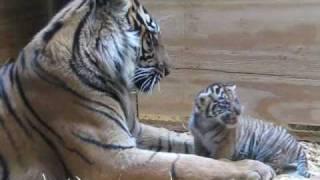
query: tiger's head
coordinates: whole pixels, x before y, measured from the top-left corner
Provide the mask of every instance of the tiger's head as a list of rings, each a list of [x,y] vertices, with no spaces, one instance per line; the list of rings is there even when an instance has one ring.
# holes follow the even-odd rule
[[[214,83],[199,92],[195,99],[194,108],[194,112],[201,116],[201,118],[205,120],[213,123],[217,122],[227,127],[227,128],[231,128],[235,127],[238,122],[241,111],[241,105],[238,99],[236,92],[236,85],[232,84]]]
[[[114,91],[118,91],[123,85],[130,90],[134,86],[144,92],[148,92],[164,77],[169,74],[168,57],[161,38],[160,28],[155,20],[137,0],[73,0],[66,7],[57,14],[49,24],[35,39],[43,39],[43,45],[39,45],[46,48],[46,54],[53,59],[71,66],[72,70],[82,82],[95,89],[104,91],[108,88],[118,87]]]
[[[115,1],[124,2],[128,3],[128,10],[126,14],[126,18],[129,26],[127,30],[129,32],[135,33],[138,37],[138,46],[135,47],[137,57],[135,63],[135,70],[132,79],[134,86],[143,92],[147,92],[151,91],[156,84],[164,77],[168,75],[170,72],[168,64],[168,56],[163,43],[160,31],[160,27],[156,20],[151,16],[143,5],[137,0],[108,0],[111,1]]]
[[[168,75],[170,72],[168,64],[168,56],[162,41],[159,24],[156,21],[138,1],[134,0],[132,6],[129,10],[128,17],[129,23],[132,27],[134,31],[138,32],[140,39],[140,45],[139,56],[137,60],[137,66],[133,80],[137,88],[144,92],[150,91],[160,80],[162,78]]]

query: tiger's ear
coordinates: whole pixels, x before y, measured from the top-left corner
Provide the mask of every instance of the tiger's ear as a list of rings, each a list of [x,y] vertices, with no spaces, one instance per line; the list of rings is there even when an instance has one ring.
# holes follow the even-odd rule
[[[96,2],[97,8],[102,8],[108,12],[109,13],[119,15],[125,15],[128,11],[128,10],[131,6],[131,0],[95,0]]]

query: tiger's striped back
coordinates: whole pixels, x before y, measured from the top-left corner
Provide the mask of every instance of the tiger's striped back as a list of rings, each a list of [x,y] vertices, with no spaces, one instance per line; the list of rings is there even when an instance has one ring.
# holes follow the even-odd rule
[[[305,177],[310,177],[310,174],[307,172],[308,168],[306,156],[303,146],[296,140],[296,138],[289,134],[286,129],[282,127],[269,122],[265,122],[261,120],[258,120],[248,116],[241,116],[239,123],[236,130],[237,132],[235,144],[236,143],[234,152],[232,156],[232,160],[251,159],[257,160],[268,163],[273,167],[281,169],[293,163],[297,164],[297,170],[299,174]]]

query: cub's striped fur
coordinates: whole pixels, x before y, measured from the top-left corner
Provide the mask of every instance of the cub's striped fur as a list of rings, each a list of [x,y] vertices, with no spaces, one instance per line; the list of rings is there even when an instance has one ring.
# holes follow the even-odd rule
[[[195,151],[198,155],[215,158],[226,158],[231,160],[252,159],[267,163],[279,172],[284,168],[292,163],[297,163],[297,169],[299,174],[305,177],[311,177],[307,170],[307,159],[303,147],[298,143],[296,139],[292,136],[282,127],[246,116],[241,115],[241,105],[236,94],[236,86],[232,84],[215,83],[200,91],[195,100],[193,111],[191,117],[189,126],[194,137],[195,143]]]
[[[151,180],[176,179],[197,180],[219,178],[247,178],[257,174],[257,170],[264,180],[272,177],[272,170],[257,161],[242,161],[235,163],[221,162],[192,155],[186,155],[166,152],[184,152],[191,151],[191,137],[174,133],[164,129],[160,129],[139,123],[133,112],[133,105],[130,101],[129,95],[134,86],[144,92],[149,91],[159,82],[161,78],[169,74],[165,49],[161,40],[160,29],[155,21],[137,0],[75,0],[66,5],[33,39],[22,51],[15,62],[3,65],[0,70],[0,180],[35,180],[39,179],[54,180],[74,179],[93,180]],[[210,166],[219,167],[229,167],[222,171],[207,170]],[[241,172],[237,169],[241,165]],[[191,166],[195,164],[197,168]]]

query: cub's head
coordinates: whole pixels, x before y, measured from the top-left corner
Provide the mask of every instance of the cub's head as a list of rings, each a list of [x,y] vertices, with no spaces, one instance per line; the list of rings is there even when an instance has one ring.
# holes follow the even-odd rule
[[[236,94],[236,85],[233,84],[215,83],[202,90],[201,90],[195,99],[194,108],[194,112],[200,115],[202,119],[213,123],[217,122],[229,128],[235,127],[238,122],[241,111],[241,105]]]

